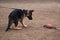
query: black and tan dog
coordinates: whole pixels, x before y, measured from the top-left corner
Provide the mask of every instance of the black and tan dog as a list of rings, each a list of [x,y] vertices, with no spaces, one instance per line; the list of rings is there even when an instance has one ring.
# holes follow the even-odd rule
[[[13,22],[15,25],[15,29],[21,29],[17,27],[18,23],[19,20],[20,22],[21,23],[23,27],[27,27],[26,26],[23,22],[24,17],[26,17],[30,20],[32,20],[32,12],[34,12],[34,10],[28,10],[22,9],[24,10],[20,9],[15,9],[9,14],[8,19],[9,19],[8,22],[8,26],[6,30],[6,33],[10,28],[10,27],[12,24]]]

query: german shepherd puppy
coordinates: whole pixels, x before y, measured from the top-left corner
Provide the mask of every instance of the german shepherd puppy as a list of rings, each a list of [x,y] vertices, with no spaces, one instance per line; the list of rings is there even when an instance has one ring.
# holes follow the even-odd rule
[[[26,17],[30,20],[32,20],[32,12],[34,12],[34,10],[28,10],[22,9],[24,10],[20,9],[15,9],[9,14],[8,19],[8,26],[6,30],[5,29],[6,33],[10,28],[10,27],[12,24],[13,22],[15,24],[15,28],[18,29],[20,28],[17,28],[18,22],[19,20],[23,27],[27,26],[23,23],[24,16],[25,17]]]

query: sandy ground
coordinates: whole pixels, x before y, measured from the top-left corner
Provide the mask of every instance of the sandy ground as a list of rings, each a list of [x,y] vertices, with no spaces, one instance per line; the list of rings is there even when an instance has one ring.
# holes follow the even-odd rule
[[[14,9],[2,8],[0,7],[0,40],[60,40],[60,30],[50,29],[44,28],[43,25],[47,23],[51,23],[52,24],[56,27],[60,27],[60,4],[58,3],[53,2],[51,3],[24,3],[12,2],[14,3],[8,2],[10,3],[4,2],[6,3],[2,2],[1,1],[0,6],[1,6],[12,8],[25,9],[31,9],[35,10],[33,14],[33,20],[31,20],[31,21],[26,18],[24,20],[25,24],[29,25],[28,26],[27,28],[23,28],[22,30],[10,30],[7,32],[5,32],[5,30],[7,26],[8,21],[8,17],[9,13]],[[23,27],[22,26],[19,22],[19,27]]]

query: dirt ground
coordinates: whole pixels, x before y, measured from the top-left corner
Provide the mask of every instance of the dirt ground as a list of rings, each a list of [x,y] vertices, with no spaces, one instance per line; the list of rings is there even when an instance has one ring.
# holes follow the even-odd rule
[[[44,28],[43,25],[49,23],[54,25],[55,27],[60,28],[60,3],[55,2],[49,3],[51,2],[47,3],[38,3],[40,2],[34,3],[26,3],[12,2],[0,2],[0,6],[7,7],[9,7],[9,8],[2,8],[0,7],[0,40],[60,40],[60,30],[50,29]],[[6,26],[7,28],[8,21],[8,17],[9,13],[14,9],[8,9],[10,8],[14,8],[23,9],[33,9],[34,10],[33,15],[33,20],[31,20],[31,21],[26,18],[24,20],[25,24],[27,24],[27,28],[23,28],[22,30],[10,30],[7,32],[5,32]],[[21,27],[23,26],[19,23],[19,25],[17,26]],[[14,26],[14,25],[13,24],[13,26]]]

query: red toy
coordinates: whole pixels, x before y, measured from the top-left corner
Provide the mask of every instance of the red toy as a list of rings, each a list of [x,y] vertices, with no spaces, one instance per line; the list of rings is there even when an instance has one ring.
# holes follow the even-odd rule
[[[56,27],[55,27],[51,24],[46,24],[42,27],[50,28],[49,29],[53,28],[56,29]]]

